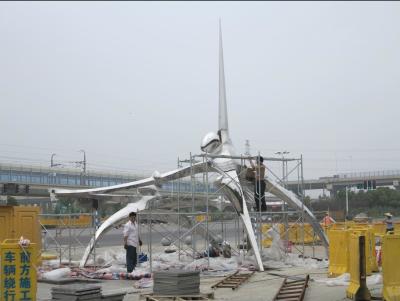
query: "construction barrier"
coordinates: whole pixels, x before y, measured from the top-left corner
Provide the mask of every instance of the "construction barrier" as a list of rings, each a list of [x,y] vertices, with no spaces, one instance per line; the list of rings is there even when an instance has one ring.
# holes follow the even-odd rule
[[[328,230],[329,248],[329,258],[328,277],[335,277],[339,276],[344,273],[348,272],[349,253],[348,246],[348,231],[340,229],[341,230],[331,229]]]
[[[195,218],[196,221],[199,222],[205,222],[207,219],[207,215],[197,215]],[[208,221],[211,221],[211,216],[208,216]]]
[[[350,230],[351,231],[356,231],[365,236],[365,245],[366,267],[366,271],[367,275],[371,275],[373,271],[374,272],[379,272],[376,255],[375,246],[375,236],[373,230],[373,228],[369,225],[364,224],[366,225],[353,225]]]
[[[349,233],[348,239],[349,263],[350,283],[346,291],[346,297],[357,301],[366,300],[371,300],[371,296],[369,291],[366,285],[366,272],[365,241],[365,236],[358,232]]]
[[[35,243],[38,249],[41,250],[42,243],[41,228],[38,219],[39,211],[39,207],[35,206],[0,206],[0,242],[6,239],[19,239],[23,237],[30,240],[31,243]]]
[[[272,244],[272,238],[267,235],[268,230],[273,227],[271,226],[273,225],[265,223],[263,224],[262,225],[262,231],[263,235],[262,244],[263,247],[270,247]],[[284,233],[284,225],[282,224],[277,224],[280,237],[283,239]]]
[[[359,223],[352,221],[347,221],[345,222],[338,222],[327,226],[321,225],[329,238],[329,231],[334,230],[340,231],[355,230],[366,231],[367,240],[368,244],[367,257],[369,261],[367,268],[368,275],[372,272],[378,271],[375,248],[375,237],[384,235],[386,231],[386,224],[379,222],[373,224]],[[288,239],[293,244],[299,244],[303,243],[308,244],[315,243],[320,241],[319,237],[315,235],[312,226],[307,223],[302,224],[300,223],[290,223],[286,234],[284,230],[284,224],[279,224],[281,239],[284,240]],[[268,247],[271,245],[272,241],[269,237],[263,237],[263,246]],[[262,225],[262,232],[265,234],[271,226],[267,223]],[[303,226],[304,228],[304,239],[303,236]],[[399,224],[397,228],[400,228]]]
[[[37,283],[37,273],[36,269],[37,247],[35,243],[25,247],[21,247],[18,240],[12,239],[14,240],[5,240],[0,246],[0,301],[10,301],[25,300],[36,301]]]
[[[400,241],[400,234],[389,234],[383,236],[382,255],[382,263],[383,285],[383,289],[382,293],[384,300],[389,301],[400,301],[400,271],[399,267]]]
[[[330,229],[335,230],[344,230],[348,229],[354,225],[356,223],[352,221],[347,221],[345,222],[337,222],[331,225]]]
[[[311,225],[306,223],[304,224],[300,224],[291,223],[286,233],[284,224],[278,224],[280,236],[282,240],[287,240],[291,242],[291,244],[303,244],[301,243],[309,244],[314,243],[319,241],[319,237],[315,235],[313,229]],[[263,237],[263,247],[269,247],[273,241],[269,237]],[[270,229],[271,225],[266,223],[262,227],[262,233],[265,235],[268,230]],[[304,242],[303,239],[303,229],[304,231]]]
[[[386,224],[382,222],[378,223],[375,223],[372,225],[374,233],[377,236],[383,236],[386,232]]]
[[[93,220],[92,215],[84,214],[86,215],[72,216],[62,216],[58,217],[52,216],[40,216],[39,220],[42,225],[47,228],[56,228],[77,227],[88,227],[92,225]]]
[[[314,242],[316,242],[316,237],[317,237],[314,233],[312,226],[309,224],[304,224],[304,226],[302,225],[298,225],[297,230],[297,241],[293,242],[296,243],[301,243],[304,241],[305,244],[310,244]],[[304,234],[303,232],[304,230]]]

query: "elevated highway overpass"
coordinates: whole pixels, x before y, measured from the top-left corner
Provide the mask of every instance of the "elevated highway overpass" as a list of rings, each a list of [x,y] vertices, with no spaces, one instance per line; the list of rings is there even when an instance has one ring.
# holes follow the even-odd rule
[[[89,171],[85,174],[78,170],[52,167],[54,168],[27,165],[5,164],[0,164],[0,195],[6,195],[32,197],[49,197],[48,189],[52,187],[63,188],[80,188],[110,186],[128,182],[140,179],[149,176],[144,174],[114,173],[110,173],[94,171]],[[379,171],[356,173],[340,174],[329,177],[322,177],[318,179],[314,179],[304,180],[304,190],[326,189],[334,194],[338,191],[346,187],[351,187],[356,186],[361,189],[373,189],[380,186],[393,186],[399,190],[400,176],[400,170],[387,170],[385,171]],[[191,182],[182,180],[180,183],[180,192],[184,194],[191,194]],[[178,191],[178,182],[174,183],[165,183],[161,190],[165,192]],[[299,188],[299,181],[289,181],[285,183],[286,187],[296,193]],[[207,190],[204,183],[197,182],[193,192],[198,194],[203,193]],[[216,193],[216,188],[210,183],[207,191],[211,193]]]
[[[27,165],[5,164],[0,164],[0,195],[5,195],[21,197],[49,197],[49,188],[69,188],[74,189],[100,187],[116,185],[141,179],[151,175],[140,174],[118,173],[110,173],[95,171],[89,171],[85,174],[78,170],[53,167],[54,168]],[[177,182],[163,184],[161,191],[166,193],[167,192],[177,191],[179,186],[179,190],[183,197],[192,193],[192,189],[190,181],[183,181],[178,184]],[[203,195],[207,188],[203,183],[195,182],[194,194],[202,193]],[[216,188],[210,184],[208,190],[211,194],[216,192]]]
[[[377,171],[354,173],[346,173],[335,175],[331,177],[322,177],[318,179],[304,180],[304,190],[326,189],[332,194],[336,194],[338,190],[342,190],[348,187],[355,187],[366,190],[373,189],[383,186],[394,186],[396,189],[400,189],[400,170],[386,170],[382,171]],[[285,186],[293,191],[298,191],[298,181],[288,181]]]

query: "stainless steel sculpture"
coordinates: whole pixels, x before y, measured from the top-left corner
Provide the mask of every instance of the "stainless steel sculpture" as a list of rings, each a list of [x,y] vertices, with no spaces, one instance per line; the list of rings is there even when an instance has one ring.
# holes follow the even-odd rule
[[[50,189],[51,197],[64,196],[83,198],[94,198],[98,195],[102,195],[120,190],[143,187],[151,185],[159,186],[164,182],[186,177],[192,174],[208,172],[214,172],[220,175],[214,183],[225,195],[229,199],[237,213],[241,218],[246,230],[248,239],[254,252],[255,260],[256,265],[260,271],[264,270],[259,249],[251,222],[246,202],[253,202],[253,194],[251,188],[247,187],[240,181],[239,174],[241,166],[238,159],[233,159],[234,155],[234,148],[229,133],[228,118],[226,97],[223,53],[221,28],[220,26],[219,39],[219,124],[217,133],[208,133],[203,139],[201,145],[201,150],[207,154],[205,162],[195,164],[189,167],[182,168],[161,174],[155,172],[152,177],[132,182],[112,186],[89,189],[68,190],[66,189]],[[95,237],[90,243],[81,261],[81,266],[84,266],[97,240],[101,238],[104,233],[128,217],[129,212],[134,211],[140,211],[145,209],[148,202],[155,197],[147,196],[143,196],[139,201],[131,203],[108,218],[96,232]],[[323,242],[327,245],[327,238],[313,215],[301,202],[294,194],[272,181],[266,179],[267,187],[269,191],[281,198],[291,206],[299,210],[303,210],[307,219],[312,225],[314,229]]]

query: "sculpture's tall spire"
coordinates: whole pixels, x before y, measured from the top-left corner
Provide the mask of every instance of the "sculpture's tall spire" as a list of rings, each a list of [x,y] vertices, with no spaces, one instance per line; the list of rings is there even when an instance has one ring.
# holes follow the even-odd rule
[[[229,139],[228,117],[227,110],[226,95],[225,80],[224,69],[223,50],[222,35],[221,20],[219,20],[219,130],[221,130],[221,134],[223,137],[223,141]]]

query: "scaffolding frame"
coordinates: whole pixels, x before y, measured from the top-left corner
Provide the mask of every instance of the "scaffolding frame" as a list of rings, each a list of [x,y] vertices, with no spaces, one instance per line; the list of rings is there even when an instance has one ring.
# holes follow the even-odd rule
[[[181,160],[178,156],[177,165],[178,168],[182,168],[184,163],[188,163],[190,167],[190,196],[182,197],[181,186],[180,186],[182,179],[175,180],[177,183],[177,191],[174,190],[174,185],[172,185],[171,197],[176,197],[177,201],[177,212],[171,213],[171,215],[178,215],[177,234],[172,231],[167,231],[167,236],[176,238],[170,243],[178,245],[178,257],[180,261],[182,252],[187,254],[191,252],[193,260],[199,258],[198,246],[199,240],[196,239],[197,231],[200,225],[204,225],[206,229],[204,239],[204,255],[207,259],[209,268],[209,258],[210,234],[213,225],[210,226],[210,218],[218,216],[223,218],[214,224],[221,222],[221,237],[223,241],[227,241],[227,225],[233,222],[234,232],[234,245],[230,244],[232,252],[232,254],[236,254],[245,258],[247,251],[245,239],[246,235],[245,230],[239,216],[234,212],[228,214],[223,212],[218,214],[211,213],[209,209],[210,191],[209,192],[210,177],[208,169],[200,175],[205,188],[206,202],[205,211],[196,211],[194,190],[199,177],[193,174],[193,164],[198,163],[199,157],[204,164],[211,158],[222,158],[239,159],[242,167],[246,166],[244,161],[250,158],[254,159],[260,156],[254,157],[246,155],[237,156],[215,155],[206,154],[194,155],[190,152],[189,159]],[[266,165],[266,174],[268,173],[274,177],[284,188],[290,175],[295,174],[297,177],[297,195],[300,199],[302,203],[302,210],[289,211],[286,202],[282,200],[282,210],[277,212],[269,211],[265,212],[261,212],[261,202],[259,202],[259,208],[258,212],[249,212],[253,222],[253,228],[258,239],[260,251],[263,251],[263,240],[266,236],[262,232],[263,224],[271,224],[280,223],[284,225],[284,234],[280,236],[285,238],[285,255],[290,251],[288,247],[290,229],[298,225],[301,227],[301,240],[300,247],[294,243],[293,245],[300,256],[306,257],[305,238],[305,234],[312,234],[313,238],[311,247],[312,251],[311,257],[315,257],[316,237],[314,232],[310,233],[306,232],[304,225],[306,222],[304,218],[304,200],[305,196],[304,189],[303,159],[302,155],[298,158],[283,158],[269,157],[263,159],[267,162],[272,161],[282,163],[282,177],[279,176]],[[166,227],[154,224],[150,218],[150,222],[146,224],[149,231],[149,238],[148,248],[150,264],[150,270],[153,271],[153,253],[152,231],[158,232],[157,227],[167,230]],[[181,212],[181,204],[184,199],[190,197],[191,201],[191,212]],[[192,222],[192,226],[182,233],[182,216],[190,217]],[[149,217],[156,216],[159,214],[153,211],[154,207],[152,201],[149,205]],[[190,243],[185,250],[182,246],[182,242],[190,234]],[[297,215],[294,223],[289,224],[289,215]],[[214,194],[221,198],[221,202],[226,197],[218,190]],[[205,216],[204,220],[200,222],[196,222],[197,216]],[[272,220],[277,215],[279,216],[279,220]],[[289,168],[289,162],[296,163]],[[241,173],[245,172],[246,168],[241,168]],[[266,222],[265,217],[271,221],[270,223]],[[224,219],[228,216],[232,218],[229,220]],[[243,174],[239,174],[239,179],[242,175]],[[142,215],[139,211],[138,216]],[[265,191],[266,194],[271,191]]]
[[[234,244],[230,243],[231,253],[241,256],[245,259],[248,250],[247,246],[245,229],[239,216],[234,211],[214,213],[210,211],[210,197],[217,196],[222,202],[226,197],[219,190],[211,193],[209,189],[212,177],[207,169],[201,174],[195,175],[192,168],[199,158],[205,163],[211,158],[227,158],[240,160],[240,166],[245,167],[245,160],[254,159],[260,156],[252,157],[247,155],[235,156],[217,156],[208,154],[194,155],[190,154],[189,159],[182,160],[178,157],[177,163],[178,168],[182,168],[184,163],[190,164],[190,194],[185,196],[181,190],[182,179],[174,180],[177,184],[176,192],[173,184],[170,196],[177,199],[176,212],[169,212],[169,216],[177,215],[177,229],[167,229],[166,225],[154,223],[153,220],[162,214],[165,219],[166,213],[156,213],[154,204],[155,200],[149,201],[147,213],[138,212],[138,225],[141,225],[142,215],[150,215],[145,225],[148,229],[148,236],[147,251],[149,252],[150,270],[153,271],[153,256],[155,248],[153,240],[153,232],[160,234],[162,229],[172,239],[171,243],[178,246],[178,259],[181,260],[181,254],[191,254],[193,261],[202,255],[207,258],[208,268],[210,263],[210,237],[210,233],[220,237],[223,242],[234,240]],[[285,253],[288,254],[289,230],[296,225],[300,225],[302,241],[299,248],[295,245],[296,250],[304,257],[306,253],[305,246],[304,210],[289,211],[286,203],[283,201],[281,211],[271,211],[261,212],[261,201],[257,212],[249,212],[261,252],[264,248],[263,243],[265,236],[263,232],[263,224],[271,224],[280,223],[284,225],[284,236],[286,242]],[[282,162],[282,178],[277,174],[266,164],[266,174],[270,175],[285,187],[289,176],[293,174],[297,175],[297,194],[300,198],[304,208],[304,196],[303,158],[284,158],[268,157],[264,158],[264,162]],[[91,226],[84,229],[72,228],[70,221],[61,228],[68,230],[68,245],[63,245],[58,242],[57,237],[51,237],[61,261],[63,256],[68,251],[68,260],[71,264],[72,256],[72,249],[76,255],[76,243],[81,247],[86,248],[79,240],[79,236],[86,230],[90,230],[90,236],[94,238],[98,225],[97,209],[93,209],[91,216],[92,220]],[[200,182],[205,188],[205,210],[196,210],[195,185]],[[205,234],[202,246],[203,253],[198,251],[201,242],[197,239],[198,231],[202,226]],[[188,199],[191,201],[191,211],[185,212],[181,209],[182,202]],[[96,245],[95,243],[91,255],[96,269]],[[289,224],[289,215],[297,215],[294,223]],[[183,217],[192,222],[186,228],[183,222]],[[315,239],[313,239],[312,248],[312,257],[315,257]],[[63,214],[57,216],[68,216],[70,220],[74,214]],[[186,236],[190,236],[190,244],[185,243]],[[242,168],[239,175],[239,179],[246,170]],[[294,166],[289,167],[289,162],[295,162]],[[233,237],[227,234],[233,229]],[[220,217],[220,221],[214,221],[215,217]],[[141,227],[139,226],[139,235],[141,235]],[[47,231],[46,227],[41,225],[43,229]],[[139,248],[138,257],[142,248]],[[266,195],[271,191],[265,191]],[[280,216],[277,221],[276,216]],[[199,220],[200,215],[203,219]]]
[[[82,241],[84,235],[89,235],[89,237],[94,237],[96,229],[94,213],[54,214],[47,213],[45,214],[39,214],[39,217],[50,218],[57,220],[59,223],[53,226],[49,226],[44,222],[39,221],[42,233],[43,247],[43,251],[54,251],[58,256],[60,265],[61,265],[63,258],[68,260],[68,264],[72,265],[72,256],[76,256],[77,252],[77,249],[86,249],[87,246]],[[91,222],[85,225],[75,224],[74,219],[81,216],[88,216]],[[96,253],[95,247],[92,255],[93,255],[95,264]],[[63,232],[67,231],[67,237],[63,237]],[[65,238],[67,238],[67,243],[65,243]]]

